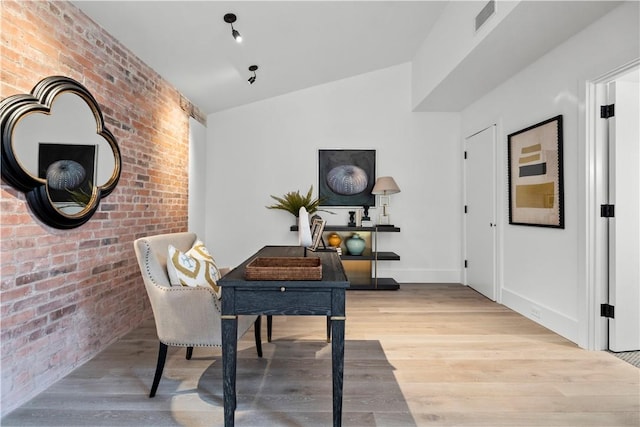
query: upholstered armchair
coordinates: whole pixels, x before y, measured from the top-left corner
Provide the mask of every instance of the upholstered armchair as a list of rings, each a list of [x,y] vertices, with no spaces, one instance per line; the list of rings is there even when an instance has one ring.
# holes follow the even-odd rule
[[[172,245],[180,251],[187,252],[197,239],[196,234],[187,232],[159,235],[137,239],[134,243],[135,252],[154,316],[158,338],[160,342],[156,371],[149,397],[154,397],[163,372],[168,346],[178,346],[187,347],[186,358],[191,358],[194,347],[202,347],[221,346],[221,303],[212,289],[207,286],[171,286],[167,270],[168,245]],[[238,316],[238,339],[254,324],[255,340],[258,356],[262,358],[261,337],[261,316]]]

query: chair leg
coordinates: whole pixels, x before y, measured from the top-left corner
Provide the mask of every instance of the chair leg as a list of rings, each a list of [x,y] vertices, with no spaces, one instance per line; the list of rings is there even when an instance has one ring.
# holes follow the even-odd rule
[[[261,333],[261,317],[262,316],[258,315],[254,323],[254,331],[255,341],[258,357],[262,357]]]
[[[190,346],[191,347],[187,347],[186,354],[186,359],[189,360],[192,358],[193,351],[194,347]]]
[[[166,358],[168,346],[160,341],[158,356],[157,365],[152,387],[150,393],[149,397],[152,398],[155,396],[162,374]]]
[[[330,343],[331,341],[331,317],[327,315],[326,328],[327,343]]]
[[[273,318],[272,320],[272,315],[267,315],[267,338],[268,342],[271,342],[272,340],[272,324]]]

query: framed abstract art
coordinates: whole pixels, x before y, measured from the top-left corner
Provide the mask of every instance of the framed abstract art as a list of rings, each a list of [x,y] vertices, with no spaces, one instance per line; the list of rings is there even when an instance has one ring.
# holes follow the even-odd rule
[[[563,191],[563,127],[562,114],[508,135],[509,224],[559,228],[564,228]]]

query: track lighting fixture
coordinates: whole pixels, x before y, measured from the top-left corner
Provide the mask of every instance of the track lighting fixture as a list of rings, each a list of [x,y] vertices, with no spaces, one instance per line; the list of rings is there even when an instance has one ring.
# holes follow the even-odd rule
[[[236,20],[237,19],[236,15],[232,13],[229,13],[224,15],[224,21],[230,24],[231,25],[232,33],[233,38],[239,43],[242,41],[242,37],[240,33],[235,29],[234,30],[233,24]]]
[[[255,82],[256,78],[256,71],[258,68],[258,66],[257,65],[253,65],[248,68],[249,72],[253,72],[253,76],[251,76],[248,80],[249,83],[252,84]]]

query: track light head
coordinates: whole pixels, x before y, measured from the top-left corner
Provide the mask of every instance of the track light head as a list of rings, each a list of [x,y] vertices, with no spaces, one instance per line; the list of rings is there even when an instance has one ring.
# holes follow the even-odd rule
[[[236,42],[241,43],[242,41],[242,37],[240,33],[237,30],[233,29],[233,25],[232,28],[232,35],[236,41]]]
[[[252,65],[247,69],[251,72],[253,72],[253,76],[251,76],[248,80],[249,83],[252,84],[256,81],[256,71],[258,68],[258,66],[256,65]]]
[[[237,19],[236,15],[232,13],[226,13],[223,18],[225,22],[230,24],[231,25],[232,33],[233,38],[239,43],[242,41],[242,37],[240,33],[233,27],[233,24]]]

